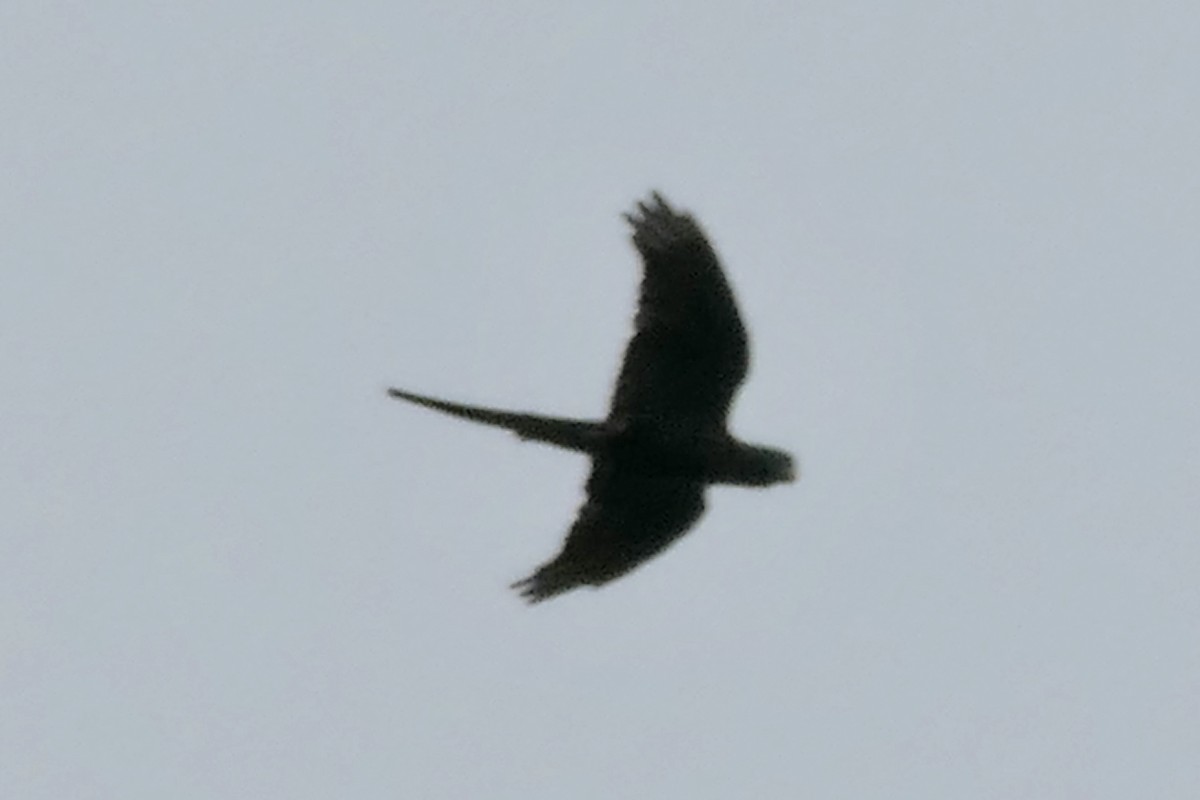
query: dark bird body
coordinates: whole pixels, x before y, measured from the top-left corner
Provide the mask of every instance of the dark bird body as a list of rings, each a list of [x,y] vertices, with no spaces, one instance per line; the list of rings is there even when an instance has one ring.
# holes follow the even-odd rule
[[[725,427],[734,395],[748,373],[748,338],[715,252],[692,217],[675,211],[656,193],[650,203],[639,203],[637,213],[624,217],[633,226],[633,242],[643,258],[644,272],[633,338],[628,345],[607,418],[599,421],[559,418],[462,405],[391,388],[389,395],[472,421],[509,429],[522,438],[588,454],[594,463],[586,486],[587,496],[559,554],[513,586],[533,603],[583,585],[599,586],[621,576],[665,549],[685,533],[704,512],[704,491],[710,483],[762,487],[795,479],[792,457],[781,450],[741,443]]]

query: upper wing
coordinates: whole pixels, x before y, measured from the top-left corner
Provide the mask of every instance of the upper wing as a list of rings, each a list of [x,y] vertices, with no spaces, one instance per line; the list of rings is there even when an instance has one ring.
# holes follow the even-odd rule
[[[657,192],[650,203],[639,203],[637,213],[625,217],[633,227],[633,241],[643,259],[644,271],[633,337],[627,348],[610,409],[609,421],[649,418],[662,422],[670,420],[693,427],[722,429],[734,394],[749,368],[747,336],[730,289],[716,255],[693,217],[674,211]]]
[[[513,584],[531,602],[538,602],[583,585],[599,586],[621,576],[658,554],[687,531],[704,512],[704,485],[671,477],[657,476],[620,469],[609,459],[597,459],[587,485],[588,497],[570,531],[561,552],[526,578]]]

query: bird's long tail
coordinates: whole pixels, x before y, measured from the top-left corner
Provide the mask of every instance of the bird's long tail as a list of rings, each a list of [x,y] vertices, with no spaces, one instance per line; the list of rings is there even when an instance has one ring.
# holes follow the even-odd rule
[[[602,422],[541,416],[459,404],[408,392],[391,387],[387,392],[390,396],[461,418],[510,430],[522,439],[542,442],[568,449],[588,453],[594,453],[601,443],[604,427]]]

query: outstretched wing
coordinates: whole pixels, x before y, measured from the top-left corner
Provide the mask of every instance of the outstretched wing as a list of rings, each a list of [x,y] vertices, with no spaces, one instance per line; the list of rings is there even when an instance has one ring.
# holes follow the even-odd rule
[[[639,203],[636,213],[625,216],[633,228],[633,241],[645,262],[634,335],[627,348],[610,409],[609,420],[617,423],[641,418],[704,429],[723,429],[734,394],[748,372],[748,338],[717,256],[693,217],[674,211],[657,192],[650,203]]]
[[[610,459],[597,459],[587,485],[588,498],[579,513],[559,554],[541,566],[530,576],[513,584],[532,604],[584,585],[598,586],[620,577],[659,553],[685,533],[704,512],[703,484],[665,476],[651,475],[619,468]]]

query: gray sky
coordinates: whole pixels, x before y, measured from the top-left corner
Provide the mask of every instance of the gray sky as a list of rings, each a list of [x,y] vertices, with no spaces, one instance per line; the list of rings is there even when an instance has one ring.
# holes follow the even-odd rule
[[[1200,413],[1196,411],[1200,282],[1200,114],[1196,107],[1200,10],[1192,3],[611,3],[450,3],[68,4],[9,0],[1,11],[0,418],[0,797],[19,798],[1106,798],[1200,796]],[[387,383],[458,399],[566,415],[601,416],[630,326],[639,268],[619,214],[653,187],[700,217],[724,257],[753,335],[754,370],[734,415],[738,434],[796,450],[803,480],[768,492],[715,489],[702,524],[664,557],[599,592],[580,591],[529,609],[505,586],[554,553],[580,501],[586,461],[386,400]]]

